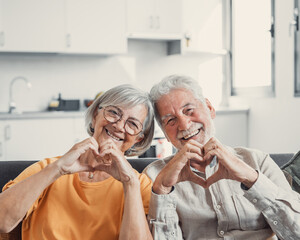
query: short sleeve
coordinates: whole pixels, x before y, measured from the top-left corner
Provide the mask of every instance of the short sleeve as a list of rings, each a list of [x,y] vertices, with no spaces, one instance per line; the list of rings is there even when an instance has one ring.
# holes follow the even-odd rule
[[[151,195],[152,183],[152,182],[149,177],[148,177],[143,173],[141,174],[139,174],[140,186],[141,191],[141,195],[143,203],[145,213],[148,214],[149,210],[149,204]]]
[[[47,158],[45,159],[40,161],[33,164],[28,167],[15,178],[16,179],[11,180],[6,184],[4,186],[2,190],[3,191],[4,191],[18,183],[35,174],[42,170],[44,168],[51,163],[57,160],[59,158]],[[45,192],[45,189],[43,192],[34,203],[27,212],[25,219],[37,208],[38,204],[42,198]]]

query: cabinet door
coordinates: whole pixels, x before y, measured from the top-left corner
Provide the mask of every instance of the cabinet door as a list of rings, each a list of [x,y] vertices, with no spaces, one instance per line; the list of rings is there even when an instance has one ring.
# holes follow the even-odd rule
[[[185,36],[189,39],[187,42],[186,38],[183,46],[186,51],[204,52],[215,53],[222,53],[223,45],[223,25],[225,21],[225,15],[223,15],[223,9],[227,1],[219,0],[183,0],[183,32]]]
[[[64,1],[60,0],[0,0],[0,22],[1,32],[0,51],[36,52],[55,52],[62,51],[64,46],[65,33],[64,24]]]
[[[0,161],[6,160],[5,159],[4,144],[5,143],[4,140],[4,121],[0,121]]]
[[[38,119],[16,120],[10,120],[5,123],[6,132],[5,141],[5,160],[39,160],[48,157],[52,157],[61,155],[67,152],[74,144],[74,127],[73,120],[68,118],[69,119]]]
[[[216,129],[216,136],[222,143],[232,147],[239,146],[243,146],[247,147],[248,145],[248,112],[224,113],[218,113],[217,111],[217,116],[214,120]]]
[[[155,24],[154,1],[152,0],[127,0],[127,31],[129,35],[129,36],[133,36],[135,34],[147,34],[152,33],[154,32],[156,28]]]
[[[163,34],[172,34],[181,36],[182,28],[182,11],[181,0],[156,0],[155,3],[155,8],[156,22],[155,20],[156,27],[156,31]]]
[[[180,39],[181,37],[181,0],[127,0],[127,27],[128,37],[132,38],[149,39],[160,39],[165,40]]]
[[[125,53],[127,50],[127,45],[125,27],[125,11],[126,13],[125,4],[125,0],[66,0],[67,26],[67,34],[66,51],[74,53],[93,53],[98,54],[121,53]]]

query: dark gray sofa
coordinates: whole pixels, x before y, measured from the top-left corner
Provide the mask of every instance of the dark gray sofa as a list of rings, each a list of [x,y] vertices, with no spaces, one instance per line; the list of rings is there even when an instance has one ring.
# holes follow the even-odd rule
[[[2,192],[2,188],[9,180],[13,179],[21,172],[27,167],[37,161],[0,161],[0,187]],[[138,158],[134,159],[130,159],[128,160],[131,165],[139,172],[142,172],[145,167],[152,162],[156,160],[156,158]],[[0,232],[0,240],[21,240],[21,224],[19,224],[11,233],[7,234],[1,234]],[[292,158],[294,154],[288,153],[286,154],[270,154],[271,156],[278,165],[280,167],[285,163]]]
[[[0,188],[2,191],[2,187],[10,180],[13,179],[21,172],[27,167],[37,161],[0,161]],[[156,160],[156,158],[136,158],[134,159],[129,159],[129,162],[137,171],[142,172],[145,167],[152,162]],[[270,154],[271,156],[274,160],[280,167],[285,163],[292,158],[293,154],[291,153],[282,153],[280,154]]]

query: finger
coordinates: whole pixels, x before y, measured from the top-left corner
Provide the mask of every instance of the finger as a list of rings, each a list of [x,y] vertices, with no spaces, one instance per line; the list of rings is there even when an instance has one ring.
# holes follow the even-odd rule
[[[220,159],[219,152],[217,149],[213,149],[213,150],[208,151],[210,152],[205,153],[204,157],[203,155],[203,160],[207,162],[207,164],[211,164],[210,163],[213,159],[215,156],[219,159]]]
[[[202,149],[197,146],[193,145],[187,145],[185,149],[184,147],[184,151],[187,152],[189,152],[196,153],[201,156],[203,155]]]
[[[205,188],[206,188],[207,184],[206,180],[205,180],[201,177],[197,175],[193,172],[192,171],[188,180],[195,183],[196,184],[197,184]]]
[[[190,144],[195,146],[199,148],[202,148],[204,146],[202,144],[195,140],[192,139],[188,141],[187,144]]]
[[[222,174],[219,173],[219,171],[217,171],[206,180],[206,185],[207,183],[206,187],[208,187],[214,183],[222,179]]]

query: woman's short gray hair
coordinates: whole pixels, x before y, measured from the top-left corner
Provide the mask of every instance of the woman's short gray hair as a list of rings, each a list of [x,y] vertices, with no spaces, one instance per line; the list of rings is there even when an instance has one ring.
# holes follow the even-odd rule
[[[85,118],[85,123],[88,134],[91,136],[93,135],[91,129],[94,113],[96,111],[100,111],[98,107],[105,107],[111,105],[122,107],[133,107],[142,103],[146,108],[148,112],[145,120],[143,124],[143,130],[140,134],[145,136],[141,141],[136,143],[129,149],[125,153],[126,156],[136,156],[140,155],[146,151],[150,147],[154,133],[154,113],[150,99],[149,94],[129,84],[123,84],[110,89],[105,92],[96,99],[93,103],[87,110]]]
[[[195,98],[202,102],[205,106],[206,104],[205,99],[203,95],[201,86],[192,78],[188,76],[182,75],[169,75],[161,80],[159,83],[153,86],[150,92],[150,97],[154,108],[155,116],[156,120],[161,127],[161,120],[157,110],[156,105],[157,101],[164,95],[169,93],[171,90],[176,89],[180,89],[182,88],[188,90],[192,92]]]

